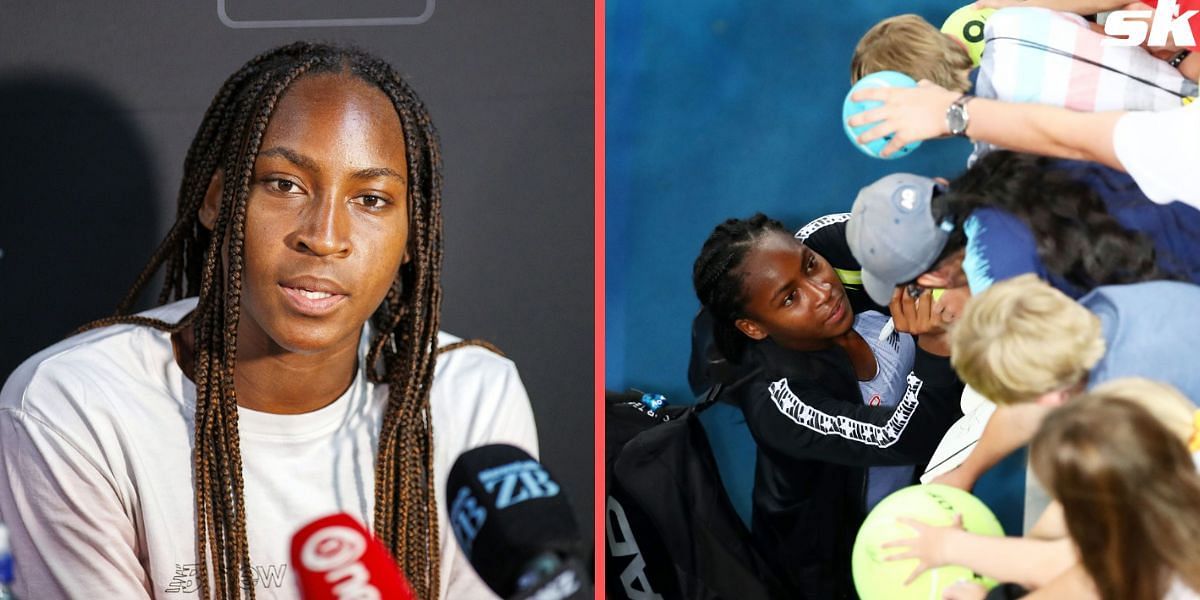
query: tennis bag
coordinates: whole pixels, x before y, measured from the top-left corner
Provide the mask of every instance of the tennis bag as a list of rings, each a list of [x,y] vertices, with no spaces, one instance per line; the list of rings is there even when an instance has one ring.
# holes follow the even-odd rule
[[[738,517],[723,488],[711,447],[697,416],[714,403],[721,386],[716,385],[694,406],[665,406],[652,410],[633,395],[609,394],[606,399],[606,586],[608,598],[636,600],[662,600],[765,599],[781,597],[780,587],[751,543],[749,531]]]

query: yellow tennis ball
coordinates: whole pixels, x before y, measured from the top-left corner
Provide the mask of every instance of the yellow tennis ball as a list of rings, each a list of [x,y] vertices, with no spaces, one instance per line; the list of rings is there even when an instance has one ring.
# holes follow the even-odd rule
[[[931,295],[934,302],[938,302],[946,290],[943,288],[933,288]]]
[[[944,526],[952,524],[957,513],[962,515],[964,530],[983,535],[1003,537],[1004,533],[999,521],[984,504],[968,492],[940,484],[910,486],[893,493],[881,501],[865,519],[858,533],[852,553],[852,572],[858,594],[862,600],[923,600],[941,597],[946,588],[961,580],[972,581],[991,589],[997,583],[962,566],[949,565],[928,570],[906,587],[903,583],[917,563],[916,559],[886,560],[889,555],[902,552],[903,548],[881,548],[882,543],[914,537],[913,529],[897,521],[898,517],[909,517],[931,525]]]
[[[971,4],[960,8],[952,13],[941,27],[942,32],[960,41],[966,46],[969,55],[974,65],[979,65],[984,48],[984,27],[987,19],[996,9],[977,9]]]

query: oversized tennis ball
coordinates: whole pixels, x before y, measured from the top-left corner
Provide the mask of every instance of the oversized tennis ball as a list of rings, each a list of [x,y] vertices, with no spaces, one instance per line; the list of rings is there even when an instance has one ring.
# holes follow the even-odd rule
[[[917,563],[916,559],[885,561],[884,557],[901,552],[904,548],[881,548],[881,543],[915,537],[912,528],[897,521],[897,517],[907,517],[933,525],[951,525],[956,514],[962,514],[964,528],[973,533],[996,536],[1004,536],[1001,525],[989,509],[979,500],[969,493],[953,487],[937,484],[909,486],[897,491],[882,500],[868,515],[858,533],[852,553],[852,573],[858,593],[862,600],[923,600],[942,597],[944,589],[961,580],[973,581],[991,589],[997,582],[959,566],[946,566],[928,570],[907,586],[902,585]]]
[[[919,146],[921,142],[912,142],[886,158],[878,155],[891,139],[892,135],[877,139],[865,145],[858,142],[857,137],[870,129],[875,123],[869,123],[852,129],[848,123],[849,118],[856,114],[879,106],[881,102],[875,101],[856,102],[850,99],[854,93],[863,89],[883,87],[915,87],[916,83],[910,76],[894,71],[881,71],[864,76],[853,86],[844,99],[842,117],[844,130],[856,148],[871,157],[892,159],[907,155]]]
[[[975,9],[973,3],[960,8],[952,13],[940,28],[942,32],[962,42],[966,47],[974,66],[979,66],[984,48],[984,29],[987,18],[996,10],[991,8]]]

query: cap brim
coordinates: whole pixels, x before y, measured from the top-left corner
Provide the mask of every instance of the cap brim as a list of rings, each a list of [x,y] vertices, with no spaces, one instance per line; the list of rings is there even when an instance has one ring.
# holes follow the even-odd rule
[[[888,282],[878,278],[865,269],[861,271],[863,286],[869,297],[877,304],[885,307],[890,304],[897,283]]]

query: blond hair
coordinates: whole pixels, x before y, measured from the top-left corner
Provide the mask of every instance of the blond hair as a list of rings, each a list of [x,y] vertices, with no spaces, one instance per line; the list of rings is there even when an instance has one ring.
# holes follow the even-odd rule
[[[971,88],[967,73],[973,67],[973,63],[966,49],[953,39],[940,31],[920,16],[913,14],[904,14],[883,20],[867,31],[857,44],[851,63],[851,82],[855,83],[868,74],[885,70],[898,71],[918,80],[927,79],[949,90],[964,92]]]
[[[1139,377],[1127,377],[1110,381],[1094,387],[1085,395],[1080,398],[1096,398],[1100,401],[1120,400],[1136,404],[1145,409],[1176,437],[1185,442],[1189,442],[1195,433],[1195,418],[1196,408],[1189,399],[1171,385]]]
[[[951,362],[961,379],[997,404],[1009,404],[1032,400],[1039,395],[1080,384],[1106,351],[1099,318],[1079,304],[1033,275],[1024,275],[994,285],[984,292],[972,298],[951,331]]]

